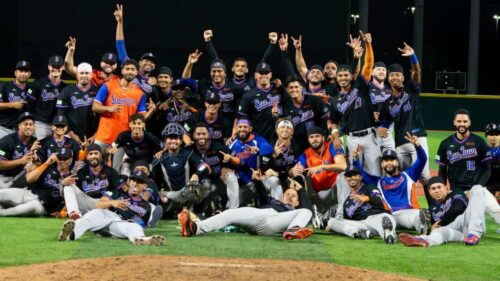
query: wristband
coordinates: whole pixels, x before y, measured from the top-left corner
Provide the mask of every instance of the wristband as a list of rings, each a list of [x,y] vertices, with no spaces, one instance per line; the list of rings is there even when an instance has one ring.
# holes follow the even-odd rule
[[[48,168],[48,164],[46,163],[44,163],[42,164],[35,170],[41,174],[42,173]]]
[[[336,128],[334,129],[332,129],[331,133],[332,135],[339,132],[340,131]]]
[[[417,57],[415,53],[414,54],[410,56],[410,60],[413,65],[418,64],[419,62]]]

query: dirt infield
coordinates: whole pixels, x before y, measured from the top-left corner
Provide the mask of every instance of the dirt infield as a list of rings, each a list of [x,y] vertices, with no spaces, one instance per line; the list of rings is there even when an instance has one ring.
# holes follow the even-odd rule
[[[413,278],[409,278],[396,275],[327,263],[306,261],[214,258],[205,257],[146,256],[124,256],[95,259],[69,260],[52,263],[6,268],[0,270],[0,280],[50,280],[55,281],[62,280],[66,281],[75,280],[420,280]]]

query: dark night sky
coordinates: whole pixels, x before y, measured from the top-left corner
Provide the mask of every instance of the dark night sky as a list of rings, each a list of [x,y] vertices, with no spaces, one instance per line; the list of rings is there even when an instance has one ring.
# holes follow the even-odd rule
[[[207,26],[214,29],[216,46],[221,55],[229,64],[236,56],[245,56],[253,66],[259,59],[267,43],[266,37],[269,31],[288,32],[292,34],[303,34],[305,57],[309,64],[320,63],[333,57],[342,63],[348,60],[344,47],[349,14],[358,12],[358,1],[354,0],[349,4],[349,0],[327,1],[288,0],[269,1],[262,0],[230,2],[200,1],[127,1],[120,1],[125,4],[126,17],[125,28],[127,46],[132,56],[137,56],[146,51],[156,52],[161,64],[174,67],[174,73],[179,76],[188,53],[195,48],[203,48],[202,32]],[[111,1],[68,1],[0,0],[0,6],[4,12],[0,21],[3,27],[0,33],[0,77],[11,77],[13,67],[18,59],[25,58],[31,61],[34,67],[33,76],[38,77],[44,74],[46,61],[49,56],[56,53],[64,55],[65,51],[64,44],[68,36],[73,35],[79,37],[76,61],[88,60],[95,65],[103,52],[114,51],[115,22],[112,14],[115,4]],[[440,70],[457,71],[467,71],[470,0],[445,0],[435,1],[425,0],[424,53],[418,55],[422,58],[424,91],[434,92],[435,72]],[[388,64],[397,62],[409,67],[408,60],[400,57],[396,48],[402,45],[402,41],[413,44],[413,16],[409,8],[414,5],[412,0],[370,0],[369,30],[373,35],[376,60],[382,60]],[[481,9],[479,93],[484,94],[500,94],[496,81],[498,72],[493,65],[500,63],[500,32],[496,34],[493,14],[500,14],[500,0],[481,0]],[[279,74],[280,63],[277,50],[271,62]],[[207,58],[199,67],[198,76],[206,75]],[[357,30],[359,28],[351,21],[349,28]]]

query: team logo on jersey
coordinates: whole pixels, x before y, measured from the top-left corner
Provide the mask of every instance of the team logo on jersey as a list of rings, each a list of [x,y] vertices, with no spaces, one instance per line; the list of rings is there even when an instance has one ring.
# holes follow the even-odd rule
[[[175,167],[179,165],[180,164],[178,164],[175,162],[174,162],[169,166],[174,167]]]

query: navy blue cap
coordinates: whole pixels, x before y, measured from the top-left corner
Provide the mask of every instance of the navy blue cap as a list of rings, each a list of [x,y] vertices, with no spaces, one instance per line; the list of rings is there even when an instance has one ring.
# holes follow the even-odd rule
[[[351,165],[345,170],[344,175],[348,177],[356,174],[360,175],[361,173],[357,167],[356,165]]]
[[[224,72],[226,72],[226,66],[223,60],[219,59],[216,59],[212,61],[210,66],[210,70],[214,69],[215,68],[219,68],[223,69]]]
[[[64,147],[62,147],[57,150],[57,156],[58,160],[64,161],[72,158],[73,156],[73,152],[71,149]]]
[[[309,136],[314,134],[318,134],[323,135],[323,133],[324,133],[322,129],[316,126],[312,126],[314,127],[310,127],[306,129],[308,137]]]
[[[60,115],[53,117],[52,125],[62,125],[67,126],[68,124],[68,123],[65,116],[61,115]]]
[[[262,72],[270,72],[272,71],[270,65],[268,63],[264,62],[261,62],[257,64],[255,72],[261,73]]]
[[[16,68],[14,69],[19,70],[26,70],[31,71],[31,65],[28,61],[24,60],[19,61],[16,65]]]
[[[158,75],[162,74],[169,75],[171,77],[173,77],[172,71],[169,67],[163,66],[161,67],[160,67],[158,71]]]
[[[394,159],[398,160],[398,156],[396,151],[391,149],[389,149],[385,150],[382,154],[382,155],[381,159],[388,159],[386,158]]]
[[[215,93],[211,91],[208,91],[206,95],[205,96],[205,101],[215,101],[219,102],[220,101],[220,97],[219,94]]]
[[[136,170],[130,175],[129,179],[132,179],[143,183],[147,183],[148,181],[148,176],[144,171],[140,170]]]
[[[111,64],[116,64],[117,62],[117,58],[115,54],[113,53],[106,53],[102,56],[101,61],[104,62]]]
[[[49,57],[48,65],[58,68],[64,65],[64,60],[61,56],[57,55],[56,55]]]
[[[147,59],[153,61],[155,64],[156,62],[156,58],[153,53],[149,52],[147,53],[142,54],[141,58],[140,59],[140,60]]]
[[[388,69],[387,68],[384,62],[378,61],[377,63],[376,61],[373,67],[374,68],[380,67],[384,68]]]
[[[403,67],[399,64],[392,64],[387,68],[387,72],[390,73],[395,72],[404,73]]]
[[[174,89],[185,89],[185,85],[182,83],[180,79],[176,79],[172,84],[171,88]]]
[[[102,153],[102,149],[98,144],[94,143],[90,144],[87,148],[87,152],[96,151],[100,152],[101,153]]]
[[[18,119],[19,124],[20,123],[25,120],[28,119],[35,120],[34,116],[29,112],[25,112],[21,113]]]

